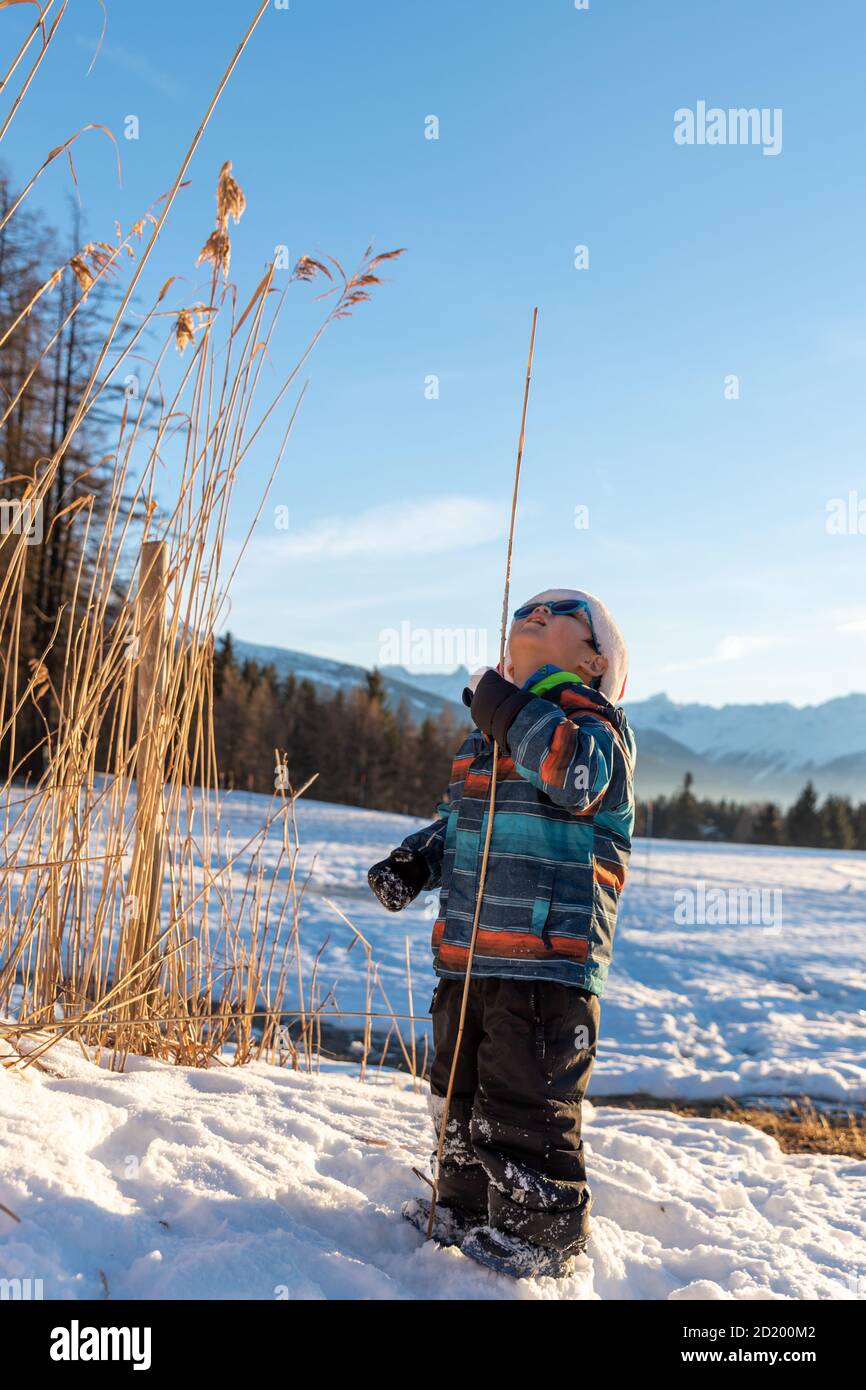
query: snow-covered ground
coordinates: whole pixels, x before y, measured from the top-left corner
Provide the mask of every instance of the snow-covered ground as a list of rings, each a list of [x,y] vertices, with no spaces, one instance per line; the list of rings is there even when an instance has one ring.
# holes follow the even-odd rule
[[[263,1065],[192,1070],[134,1058],[123,1076],[100,1069],[67,1042],[45,1054],[46,1071],[0,1072],[0,1205],[0,1280],[40,1280],[44,1298],[561,1298],[850,1298],[866,1296],[866,1162],[838,1157],[782,1154],[774,1140],[744,1125],[586,1103],[585,1135],[595,1217],[595,1238],[570,1280],[514,1283],[480,1269],[457,1252],[428,1247],[399,1217],[400,1201],[423,1190],[411,1168],[428,1169],[431,1141],[425,1096],[406,1075],[374,1069],[361,1085],[356,1065],[324,1063],[318,1076]],[[680,1098],[796,1094],[854,1106],[866,1101],[866,863],[863,855],[638,841],[626,890],[590,1097],[641,1091]],[[416,1014],[425,1014],[433,983],[428,944],[436,898],[422,899],[400,917],[385,913],[368,894],[366,872],[416,821],[309,801],[299,809],[303,872],[311,873],[301,921],[306,967],[328,936],[319,971],[344,1011],[364,1008],[364,961],[329,898],[369,939],[394,1011],[407,1009],[405,940],[410,942]],[[265,819],[266,799],[245,795],[228,798],[224,810],[235,846],[244,843]],[[277,863],[277,832],[262,861]],[[716,892],[752,892],[751,902]]]
[[[866,1162],[811,1155],[783,1156],[774,1140],[747,1126],[646,1111],[586,1107],[585,1137],[595,1216],[594,1240],[569,1279],[513,1282],[483,1269],[458,1252],[427,1245],[399,1216],[400,1201],[423,1190],[411,1166],[426,1166],[431,1144],[425,1101],[404,1074],[383,1072],[362,1085],[352,1068],[332,1066],[316,1077],[267,1066],[194,1070],[134,1059],[123,1076],[98,1070],[70,1044],[60,1044],[44,1058],[53,1074],[0,1072],[0,1200],[19,1221],[0,1210],[0,1279],[40,1280],[45,1299],[264,1299],[852,1299],[866,1294]]]
[[[590,1094],[611,1095],[646,1092],[659,1097],[696,1098],[797,1095],[838,1103],[866,1103],[866,855],[855,853],[637,840],[622,905],[608,990],[602,1005],[601,1038]],[[425,1013],[435,983],[428,944],[438,895],[424,895],[400,915],[386,913],[369,893],[365,871],[421,821],[309,801],[298,808],[303,870],[313,869],[304,907],[303,942],[308,963],[329,935],[319,974],[345,1012],[364,1009],[364,960],[360,951],[345,952],[353,936],[326,902],[332,900],[370,941],[394,1012],[408,1013],[404,940],[409,936],[416,1014]],[[261,820],[264,797],[238,797],[232,820],[234,838],[241,843]],[[377,992],[373,1008],[386,1011],[383,995]]]
[[[589,1095],[647,1094],[684,1099],[801,1095],[832,1104],[866,1104],[866,854],[638,839],[625,889],[607,993],[602,1004],[600,1047]],[[336,1022],[362,1037],[366,987],[365,954],[340,912],[370,941],[379,979],[373,990],[374,1027],[383,1037],[390,1025],[389,1013],[410,1013],[405,950],[409,941],[416,1040],[421,1045],[434,982],[429,941],[439,894],[423,894],[401,915],[387,913],[368,890],[367,869],[422,821],[302,799],[297,808],[302,849],[296,881],[306,880],[300,931],[306,1005],[317,955],[317,998],[332,994],[342,1015]],[[234,861],[220,887],[233,916],[247,903],[251,852],[240,849],[254,841],[274,917],[286,892],[290,874],[280,824],[273,824],[263,843],[257,838],[274,806],[265,796],[232,792],[222,802],[219,837],[210,846],[211,863]],[[286,1009],[298,1007],[295,967],[291,967]],[[196,844],[203,842],[198,796],[190,832]],[[408,1048],[412,1024],[399,1021]],[[280,950],[271,971],[272,984],[279,973]],[[217,933],[213,892],[209,919]],[[216,961],[225,946],[215,938]],[[172,906],[166,890],[164,921]]]

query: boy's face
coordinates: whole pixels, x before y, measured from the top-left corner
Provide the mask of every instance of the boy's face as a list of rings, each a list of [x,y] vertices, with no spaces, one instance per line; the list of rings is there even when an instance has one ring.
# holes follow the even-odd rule
[[[588,683],[602,675],[607,668],[607,658],[596,652],[589,623],[582,611],[571,614],[554,614],[547,603],[537,602],[527,616],[513,620],[509,636],[509,653],[516,683],[521,685],[541,666],[547,664],[578,674]]]

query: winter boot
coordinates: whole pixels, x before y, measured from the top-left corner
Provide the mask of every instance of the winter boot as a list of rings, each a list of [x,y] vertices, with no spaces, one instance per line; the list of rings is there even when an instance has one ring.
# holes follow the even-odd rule
[[[437,1202],[432,1238],[438,1244],[444,1246],[460,1245],[465,1236],[478,1224],[479,1216],[460,1207]],[[431,1202],[425,1198],[413,1198],[403,1203],[401,1210],[403,1217],[426,1237],[429,1220]]]
[[[565,1251],[542,1247],[516,1236],[506,1234],[490,1226],[476,1226],[460,1243],[461,1251],[467,1256],[499,1273],[515,1278],[561,1278],[572,1272],[575,1258],[585,1247],[585,1243]]]

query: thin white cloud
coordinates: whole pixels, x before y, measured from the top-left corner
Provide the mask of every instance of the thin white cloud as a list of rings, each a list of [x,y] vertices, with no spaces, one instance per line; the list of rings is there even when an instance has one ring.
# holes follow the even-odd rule
[[[188,91],[182,82],[163,69],[157,67],[142,57],[117,44],[104,42],[99,47],[96,41],[77,34],[76,39],[77,46],[95,55],[97,64],[101,60],[118,67],[157,91],[176,100],[182,100],[188,97]]]
[[[277,551],[283,558],[335,560],[354,557],[404,554],[419,555],[465,548],[500,539],[505,533],[505,506],[501,503],[469,496],[444,496],[380,505],[355,514],[327,517],[296,533],[289,532],[275,543]]]
[[[670,663],[660,668],[666,672],[674,672],[685,671],[703,667],[740,661],[758,652],[790,644],[791,638],[786,636],[747,634],[728,634],[717,643],[712,654],[687,661]]]

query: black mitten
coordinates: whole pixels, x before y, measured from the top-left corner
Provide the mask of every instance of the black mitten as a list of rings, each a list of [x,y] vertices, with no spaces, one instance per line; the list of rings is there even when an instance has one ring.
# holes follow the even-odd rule
[[[501,676],[497,671],[490,669],[484,674],[471,698],[470,710],[473,720],[480,730],[495,739],[499,746],[508,749],[507,738],[508,731],[515,717],[526,704],[532,701],[534,697]]]
[[[396,912],[408,905],[422,890],[430,878],[430,868],[424,857],[419,852],[399,846],[384,860],[374,865],[368,872],[368,881],[372,890],[386,909]]]

